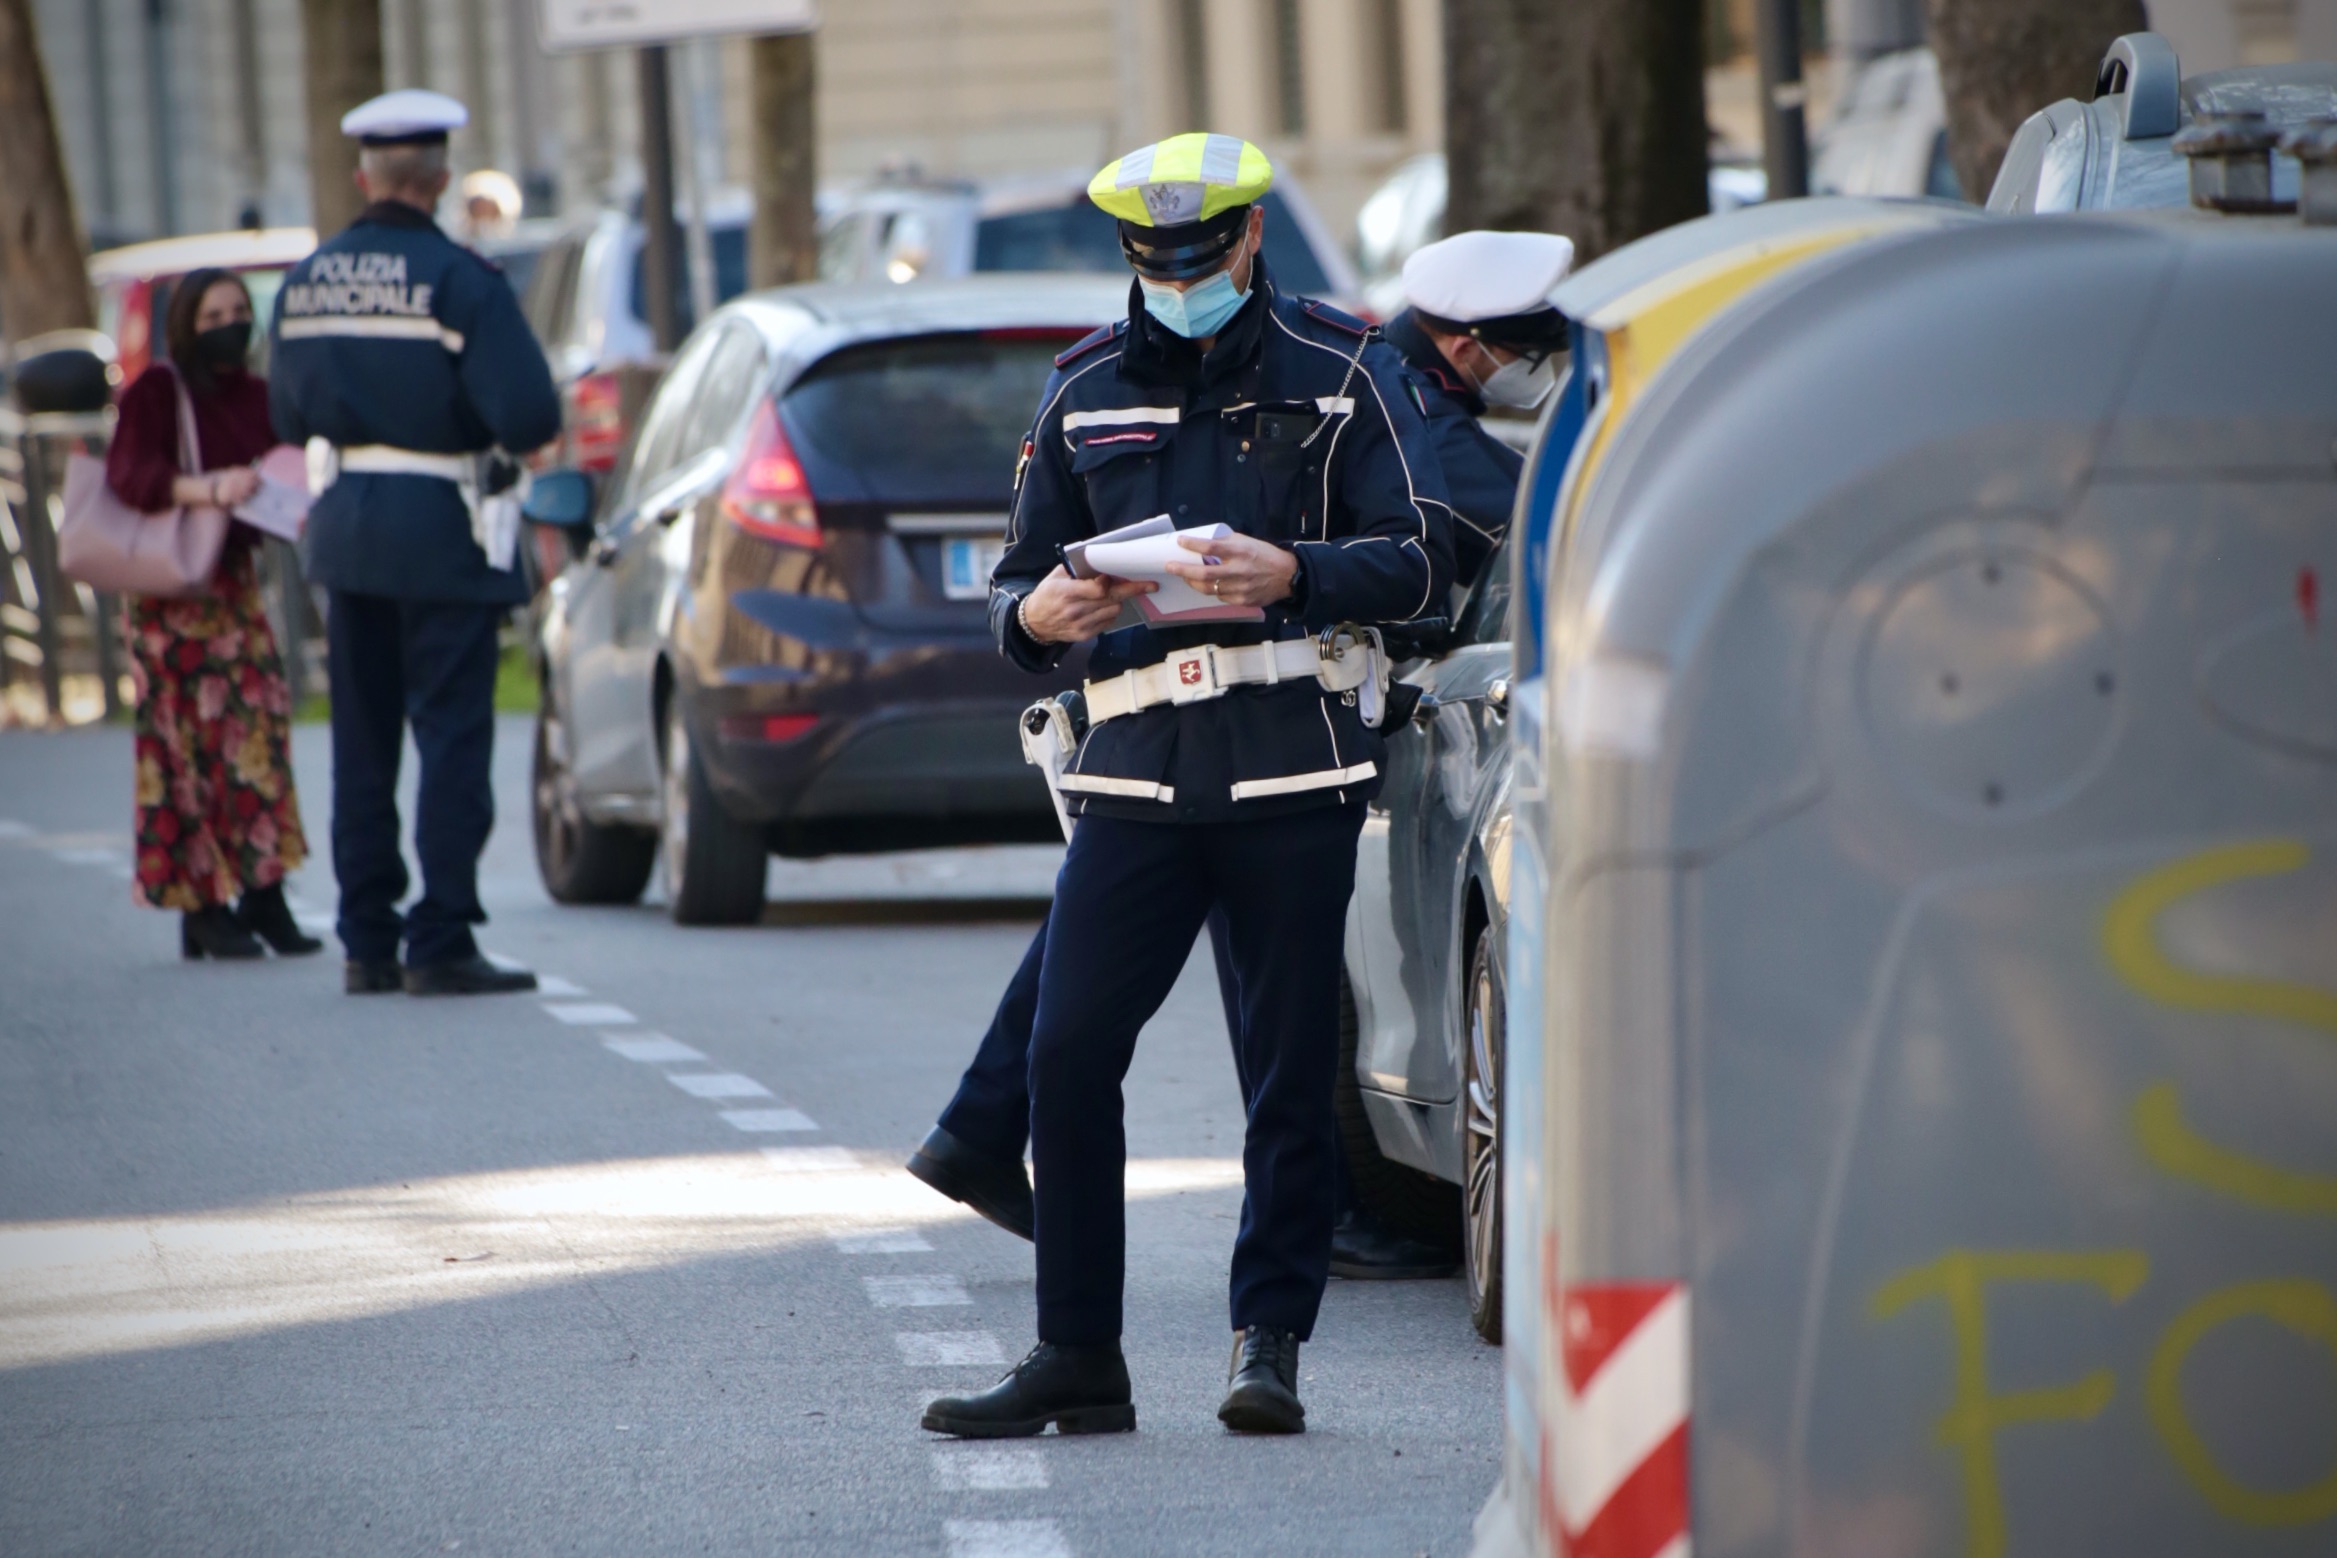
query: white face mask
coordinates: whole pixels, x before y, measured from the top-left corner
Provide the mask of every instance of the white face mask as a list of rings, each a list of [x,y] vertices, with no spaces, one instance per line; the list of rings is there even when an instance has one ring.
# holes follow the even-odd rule
[[[1530,409],[1537,406],[1549,395],[1555,384],[1554,357],[1545,357],[1538,363],[1530,363],[1523,358],[1499,364],[1495,371],[1478,384],[1479,393],[1489,403],[1517,409]]]

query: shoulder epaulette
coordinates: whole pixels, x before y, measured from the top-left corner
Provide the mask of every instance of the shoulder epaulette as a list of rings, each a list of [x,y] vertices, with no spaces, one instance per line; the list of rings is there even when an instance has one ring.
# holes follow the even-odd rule
[[[1100,327],[1054,358],[1054,365],[1059,369],[1064,368],[1100,345],[1115,338],[1127,328],[1127,321],[1121,318],[1109,325]]]
[[[1351,335],[1368,338],[1376,332],[1376,327],[1320,300],[1310,298],[1303,300],[1303,311],[1310,318],[1330,327]]]

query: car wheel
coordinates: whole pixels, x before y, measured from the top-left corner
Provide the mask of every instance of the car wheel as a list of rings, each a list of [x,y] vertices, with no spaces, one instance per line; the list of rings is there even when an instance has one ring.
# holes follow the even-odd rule
[[[590,821],[581,811],[568,761],[571,745],[568,732],[547,692],[537,723],[531,774],[532,831],[539,875],[550,897],[562,904],[625,904],[639,899],[655,866],[656,835],[640,829],[605,826]]]
[[[1505,1013],[1504,967],[1491,932],[1478,935],[1470,961],[1464,1008],[1465,1066],[1463,1162],[1464,1261],[1472,1326],[1488,1343],[1502,1341],[1502,1162],[1499,1125]]]
[[[758,922],[763,911],[768,849],[761,830],[736,822],[721,806],[694,757],[678,699],[668,699],[661,837],[670,915],[676,923],[687,925],[733,925]]]
[[[1343,970],[1340,983],[1340,1056],[1333,1097],[1341,1144],[1357,1202],[1388,1228],[1450,1251],[1462,1230],[1458,1187],[1383,1156],[1365,1110],[1356,1073],[1360,1023],[1351,985]]]

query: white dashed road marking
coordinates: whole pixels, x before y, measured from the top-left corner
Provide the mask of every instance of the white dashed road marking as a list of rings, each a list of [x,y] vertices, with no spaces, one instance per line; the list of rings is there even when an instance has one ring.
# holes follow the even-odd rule
[[[618,1026],[635,1024],[638,1019],[629,1011],[613,1004],[589,1002],[550,1002],[541,1006],[544,1011],[563,1023],[575,1026],[609,1025]]]
[[[641,1063],[702,1062],[707,1058],[701,1051],[662,1034],[651,1034],[642,1037],[602,1036],[604,1046],[621,1057]]]
[[[933,1247],[922,1235],[912,1230],[887,1228],[834,1236],[834,1243],[840,1252],[848,1254],[882,1254],[930,1252]]]
[[[917,1275],[913,1276],[869,1276],[862,1279],[872,1303],[881,1308],[944,1307],[969,1305],[973,1302],[956,1276]]]
[[[757,1097],[771,1097],[770,1090],[750,1077],[735,1073],[667,1073],[666,1078],[670,1083],[695,1097],[706,1099]]]
[[[799,1110],[781,1108],[777,1109],[734,1110],[721,1111],[721,1118],[737,1130],[756,1133],[814,1131],[818,1129],[816,1123]]]
[[[0,819],[0,838],[18,838],[34,836],[36,831],[25,823],[12,819]]]
[[[998,1339],[988,1333],[975,1331],[898,1333],[894,1339],[905,1364],[912,1367],[965,1367],[1002,1365],[1005,1361]]]
[[[1048,1488],[1049,1480],[1043,1453],[1035,1448],[970,1447],[933,1450],[932,1460],[938,1487],[953,1491],[998,1491]]]
[[[1072,1551],[1056,1522],[1047,1520],[954,1520],[944,1523],[950,1558],[1072,1558]]]
[[[854,1154],[842,1147],[767,1147],[761,1150],[768,1163],[780,1172],[805,1173],[843,1172],[857,1170],[860,1166]]]
[[[562,977],[555,975],[538,974],[538,994],[549,997],[580,997],[588,993],[585,989]]]

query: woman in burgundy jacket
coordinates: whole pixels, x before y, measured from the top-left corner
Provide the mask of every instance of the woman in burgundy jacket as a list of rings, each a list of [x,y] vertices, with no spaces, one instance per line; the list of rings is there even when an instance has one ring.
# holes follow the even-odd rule
[[[302,933],[286,905],[281,881],[307,854],[288,756],[290,694],[255,576],[258,532],[234,523],[207,589],[182,598],[132,598],[126,606],[136,694],[136,902],[181,911],[184,957],[262,957],[262,940],[282,954],[315,952],[322,943]],[[254,462],[272,446],[266,382],[246,368],[254,315],[245,284],[232,273],[211,268],[188,276],[172,291],[165,330],[168,360],[149,367],[123,394],[107,462],[108,485],[126,502],[146,512],[197,504],[231,508],[257,490]],[[200,475],[181,467],[179,397],[182,382],[192,401]]]

